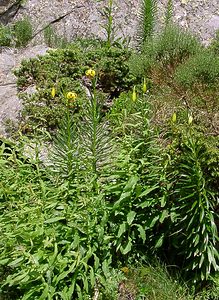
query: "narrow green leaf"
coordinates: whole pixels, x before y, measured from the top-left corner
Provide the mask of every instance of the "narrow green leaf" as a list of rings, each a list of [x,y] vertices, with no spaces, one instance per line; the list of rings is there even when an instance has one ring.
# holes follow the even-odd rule
[[[47,224],[54,223],[61,220],[65,220],[65,217],[63,217],[59,216],[61,217],[56,217],[49,219],[44,222]]]
[[[162,234],[157,241],[155,245],[155,247],[156,249],[161,247],[163,243],[164,238],[164,234]]]
[[[22,257],[20,257],[8,264],[9,267],[14,267],[19,264],[19,263],[23,261],[24,258]]]

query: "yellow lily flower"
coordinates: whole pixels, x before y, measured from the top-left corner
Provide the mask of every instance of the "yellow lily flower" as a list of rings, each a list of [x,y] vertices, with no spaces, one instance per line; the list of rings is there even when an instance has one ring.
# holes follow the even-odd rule
[[[86,76],[90,79],[94,78],[96,74],[95,70],[91,69],[88,69],[85,73]]]

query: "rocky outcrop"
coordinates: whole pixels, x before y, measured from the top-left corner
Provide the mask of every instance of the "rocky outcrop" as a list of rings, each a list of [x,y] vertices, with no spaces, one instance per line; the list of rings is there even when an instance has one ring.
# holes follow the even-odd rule
[[[17,117],[22,106],[21,102],[17,95],[16,78],[13,73],[14,69],[17,68],[22,60],[40,55],[44,55],[48,49],[47,47],[40,45],[33,47],[29,47],[23,50],[18,51],[14,49],[5,49],[0,55],[0,136],[5,134],[5,130],[4,125],[5,121],[9,120],[16,121]]]
[[[107,5],[108,0],[96,1],[98,0],[53,0],[51,4],[51,0],[27,0],[24,5],[25,10],[20,10],[17,16],[19,18],[27,14],[32,21],[36,32],[39,31],[49,23],[57,19],[61,16],[67,14],[67,17],[61,19],[55,26],[55,31],[65,36],[69,39],[84,36],[93,36],[104,37],[104,32],[103,27],[105,20],[102,13],[103,7]],[[219,28],[219,5],[218,0],[213,0],[209,1],[203,0],[173,0],[173,5],[174,21],[184,27],[196,34],[206,43],[214,36],[215,30]],[[122,37],[135,37],[136,31],[138,13],[141,0],[114,0],[113,19],[117,32],[117,36]],[[158,12],[160,19],[158,24],[162,23],[162,21],[167,3],[167,0],[157,0]],[[38,36],[37,42],[40,42]]]
[[[1,0],[0,5],[0,23],[4,24],[5,25],[7,24],[15,17],[19,10],[21,6],[21,0]]]

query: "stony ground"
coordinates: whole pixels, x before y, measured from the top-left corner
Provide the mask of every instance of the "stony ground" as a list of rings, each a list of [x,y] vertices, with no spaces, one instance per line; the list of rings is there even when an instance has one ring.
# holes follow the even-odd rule
[[[22,60],[25,59],[45,54],[48,48],[44,46],[40,45],[39,46],[29,47],[25,49],[21,50],[11,49],[4,49],[0,55],[0,136],[5,134],[3,123],[9,119],[14,120],[17,118],[22,105],[17,95],[16,78],[13,74],[14,69],[17,68]]]
[[[55,30],[70,39],[80,36],[93,36],[104,37],[104,31],[102,26],[104,25],[104,18],[102,15],[103,8],[106,4],[108,0],[99,1],[95,0],[28,0],[18,9],[17,4],[20,0],[0,0],[0,22],[2,14],[6,12],[14,2],[14,9],[7,16],[9,22],[12,15],[15,20],[25,16],[29,16],[33,24],[35,34],[44,28],[49,23],[63,16],[61,21],[55,23]],[[47,48],[41,45],[43,42],[42,34],[37,34],[27,49],[20,50],[12,49],[4,49],[0,54],[0,135],[4,133],[2,122],[9,118],[16,118],[21,107],[21,104],[17,96],[16,83],[16,79],[13,74],[13,69],[18,66],[22,59],[45,53]],[[210,39],[214,36],[215,30],[219,28],[219,0],[173,0],[174,8],[174,21],[198,35],[205,43],[209,43]],[[117,30],[117,35],[121,37],[125,37],[129,36],[134,38],[136,34],[137,18],[139,11],[140,0],[114,0],[114,19]],[[158,0],[158,11],[161,21],[168,0]]]

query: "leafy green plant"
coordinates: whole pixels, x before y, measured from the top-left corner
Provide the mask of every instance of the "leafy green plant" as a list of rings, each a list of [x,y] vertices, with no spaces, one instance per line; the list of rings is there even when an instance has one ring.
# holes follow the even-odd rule
[[[182,85],[188,88],[190,88],[196,85],[200,85],[212,87],[212,85],[217,86],[218,81],[219,77],[219,58],[213,53],[207,50],[202,51],[193,56],[189,59],[183,64],[179,66],[176,70],[175,76],[175,80]]]
[[[53,28],[51,25],[45,28],[43,34],[44,32],[44,38],[46,45],[50,47],[54,47],[55,41],[54,43],[56,36],[55,38],[55,33]]]
[[[153,34],[156,21],[156,15],[157,5],[156,0],[142,0],[141,3],[141,7],[138,22],[138,27],[137,40],[140,47],[142,47],[147,40],[152,37]]]
[[[165,28],[166,28],[171,25],[173,14],[173,0],[168,0],[167,2],[165,14]]]
[[[218,191],[215,191],[206,168],[206,149],[202,141],[197,138],[194,131],[190,128],[188,133],[180,135],[178,146],[178,155],[176,147],[171,150],[174,155],[173,160],[167,170],[169,174],[167,178],[171,178],[173,186],[171,197],[173,205],[171,209],[176,216],[176,221],[172,229],[171,245],[177,250],[179,258],[182,262],[182,266],[186,271],[187,277],[191,277],[197,283],[208,279],[210,274],[218,271],[219,263],[219,258],[217,250],[218,236],[216,222],[217,216],[216,212]]]
[[[56,34],[52,26],[50,25],[45,28],[43,34],[44,32],[44,40],[47,46],[53,48],[66,48],[69,44],[69,43],[66,37],[63,37]]]
[[[217,30],[215,34],[215,36],[209,47],[210,47],[210,48],[217,56],[219,53],[219,30]]]
[[[141,53],[133,53],[129,60],[130,71],[134,74],[141,78],[145,76],[146,73],[148,77],[152,72],[154,72],[161,67],[166,73],[166,68],[168,68],[168,74],[172,74],[172,73],[177,65],[196,53],[198,53],[202,48],[201,43],[193,36],[189,33],[178,27],[174,26],[171,24],[164,28],[161,32],[152,38],[148,38],[142,47]]]
[[[90,97],[83,108],[85,113],[81,115],[82,124],[78,124],[79,131],[74,131],[69,102],[65,104],[66,113],[63,117],[63,122],[55,141],[55,149],[53,155],[54,163],[52,168],[48,169],[47,178],[43,177],[41,170],[37,169],[37,173],[32,174],[34,188],[26,191],[27,199],[32,195],[33,199],[30,206],[25,207],[26,203],[23,198],[17,200],[17,206],[11,211],[7,209],[1,217],[0,222],[6,225],[5,230],[2,234],[2,243],[18,218],[20,219],[20,224],[7,239],[7,245],[0,258],[6,258],[1,261],[2,271],[9,269],[8,273],[3,278],[2,290],[5,294],[10,286],[18,290],[24,299],[42,298],[73,299],[71,298],[84,299],[94,293],[95,289],[99,290],[103,297],[106,294],[101,286],[104,286],[112,268],[112,256],[109,242],[113,239],[111,235],[107,235],[108,211],[100,183],[103,177],[101,170],[106,164],[110,164],[109,152],[112,148],[108,144],[106,135],[109,131],[101,118],[98,99],[96,93],[96,77],[91,82]],[[6,184],[3,188],[3,193],[6,205],[10,197]],[[23,176],[24,183],[30,174],[27,168],[27,176]],[[80,161],[80,167],[75,168],[75,163]],[[5,174],[9,185],[11,177]],[[4,165],[10,163],[6,160],[1,160]],[[58,173],[57,177],[51,176]],[[14,188],[19,183],[15,182]],[[22,214],[18,214],[22,208]],[[16,248],[17,243],[21,246]]]
[[[106,35],[106,46],[110,48],[113,43],[114,39],[115,29],[113,25],[113,0],[109,0],[108,2],[108,6],[105,6],[102,12],[102,13],[106,20],[106,24],[103,27],[105,31]]]
[[[58,124],[63,112],[63,93],[72,90],[81,95],[78,103],[83,102],[86,82],[81,83],[81,78],[83,77],[85,70],[89,67],[95,68],[99,74],[98,79],[99,93],[107,93],[110,99],[118,95],[124,90],[128,90],[136,78],[130,73],[127,61],[130,54],[130,51],[116,47],[100,47],[82,48],[78,43],[70,45],[70,48],[56,51],[49,51],[47,55],[23,62],[21,68],[15,72],[18,78],[17,84],[20,90],[25,89],[30,85],[36,84],[37,91],[34,95],[21,94],[24,103],[23,118],[23,122],[28,124],[29,127],[38,126],[54,129]],[[56,94],[53,100],[51,97],[51,91],[52,87],[56,87]],[[78,109],[81,107],[79,103]]]
[[[12,42],[12,39],[13,37],[11,28],[8,26],[0,25],[0,46],[7,46],[7,47],[11,46]]]
[[[32,25],[30,21],[27,17],[23,18],[23,19],[16,21],[13,27],[13,34],[15,41],[16,47],[26,47],[31,39],[33,34],[33,32]]]
[[[173,26],[169,26],[155,38],[152,44],[145,45],[144,50],[146,54],[148,51],[155,55],[155,58],[165,64],[172,63],[175,61],[180,62],[184,59],[196,53],[200,50],[201,46],[200,42],[194,37],[189,33],[180,28]]]

